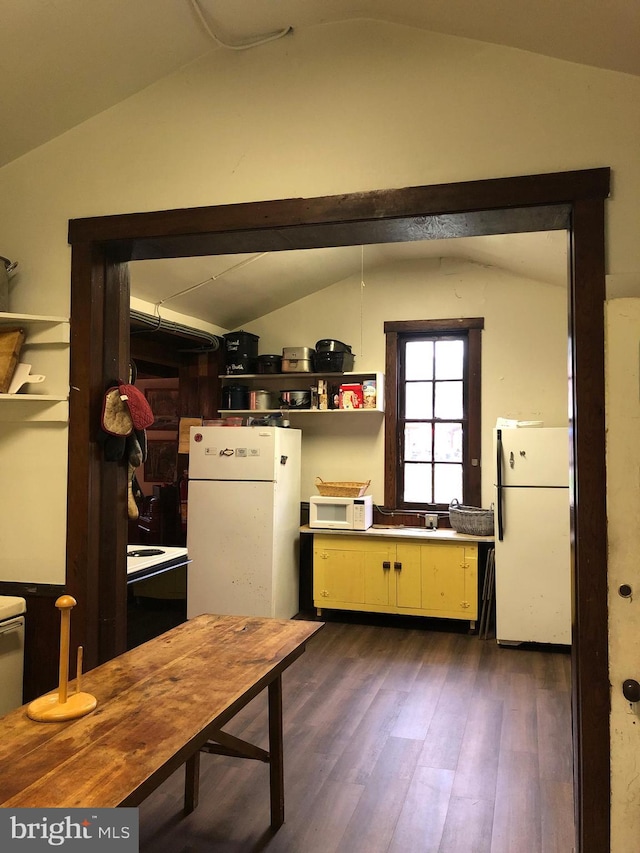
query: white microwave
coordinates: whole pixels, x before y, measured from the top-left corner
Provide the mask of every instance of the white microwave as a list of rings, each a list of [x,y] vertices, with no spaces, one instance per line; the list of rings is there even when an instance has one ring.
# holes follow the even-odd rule
[[[309,527],[316,528],[347,530],[365,530],[372,526],[373,518],[373,504],[371,494],[361,497],[343,497],[311,496],[309,503]]]

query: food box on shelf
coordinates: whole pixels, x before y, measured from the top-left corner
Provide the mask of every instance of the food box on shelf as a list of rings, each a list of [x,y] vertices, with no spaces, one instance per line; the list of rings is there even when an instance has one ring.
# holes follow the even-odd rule
[[[362,386],[363,390],[363,407],[366,409],[375,409],[377,404],[377,395],[376,380],[374,379],[363,380]]]
[[[363,386],[359,384],[341,384],[339,391],[339,409],[362,409],[364,406]]]

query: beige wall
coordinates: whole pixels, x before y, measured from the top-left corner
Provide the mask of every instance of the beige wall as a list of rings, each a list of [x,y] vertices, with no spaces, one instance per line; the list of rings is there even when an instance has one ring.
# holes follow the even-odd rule
[[[21,261],[21,275],[14,292],[14,310],[65,315],[69,309],[69,250],[66,242],[68,219],[83,216],[299,196],[308,196],[604,166],[613,168],[613,193],[607,206],[608,272],[610,283],[634,286],[640,279],[640,156],[640,80],[631,76],[596,70],[527,53],[380,23],[352,22],[297,31],[292,37],[247,52],[216,52],[0,170],[0,227],[3,254]],[[613,743],[613,851],[620,853],[634,849],[640,828],[637,727],[633,730],[617,686],[612,696],[615,726],[625,733]],[[50,578],[61,580],[64,573],[64,536],[46,530],[36,542],[26,516],[23,523],[1,529],[2,543],[24,541],[47,561]],[[627,507],[639,484],[619,465],[609,475],[609,517],[626,521],[626,531],[637,522]],[[633,623],[640,598],[614,612],[618,640],[612,644],[612,672],[619,667],[623,647],[640,660],[640,642]],[[639,571],[631,550],[620,548],[614,556],[617,569],[633,584]],[[52,426],[37,436],[39,453],[60,459],[59,437]],[[56,476],[49,485],[48,498],[53,506],[65,501],[65,478]],[[607,412],[609,432],[614,435],[624,413],[611,405]],[[21,488],[35,490],[36,472],[26,468]],[[623,324],[622,331],[637,357],[637,333]],[[0,443],[0,459],[13,450],[6,440]],[[610,391],[610,404],[629,390]]]
[[[425,261],[409,261],[367,272],[365,248],[365,287],[359,274],[246,325],[246,329],[260,336],[259,352],[280,352],[284,346],[314,346],[318,339],[332,337],[350,344],[357,358],[353,369],[384,372],[385,356],[384,321],[430,318],[485,317],[482,347],[483,505],[488,507],[492,501],[491,430],[498,416],[544,421],[547,426],[567,425],[567,378],[566,289],[513,276],[498,269],[450,258]],[[303,429],[302,500],[317,492],[314,479],[372,481],[369,491],[377,503],[384,504],[384,436],[382,416],[367,414],[332,418],[291,414],[292,425]],[[300,387],[306,386],[302,375]]]
[[[640,571],[637,566],[640,549],[640,436],[640,299],[612,299],[606,306],[606,353],[608,441],[607,446],[607,470],[609,560],[610,670],[612,689],[612,713],[611,726],[614,806],[613,851],[633,850],[638,845],[627,833],[627,828],[637,826],[640,798],[640,780],[638,776],[640,720],[640,707],[628,704],[621,694],[622,681],[629,678],[640,680],[640,610],[637,603],[640,592]],[[631,599],[621,597],[617,591],[622,584],[631,585],[633,592]]]

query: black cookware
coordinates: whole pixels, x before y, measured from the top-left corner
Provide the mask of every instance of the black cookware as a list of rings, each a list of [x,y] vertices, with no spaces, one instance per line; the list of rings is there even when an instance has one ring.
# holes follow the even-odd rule
[[[257,356],[257,372],[260,374],[278,374],[282,372],[282,356],[274,354],[265,354]]]
[[[300,390],[280,390],[280,401],[282,405],[290,408],[309,409],[311,404],[311,394],[310,389],[304,389]]]
[[[222,388],[222,410],[231,410],[236,409],[245,410],[249,408],[249,386],[237,384],[239,385],[227,385]]]
[[[326,372],[330,373],[335,372],[350,372],[353,368],[355,356],[351,352],[343,351],[323,351],[316,352],[314,360],[316,372],[321,373]]]
[[[351,353],[351,346],[335,339],[322,339],[317,341],[315,346],[316,352],[344,352]]]

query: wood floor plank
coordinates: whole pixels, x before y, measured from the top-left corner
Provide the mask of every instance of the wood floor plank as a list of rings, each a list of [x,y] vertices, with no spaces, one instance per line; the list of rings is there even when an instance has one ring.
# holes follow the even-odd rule
[[[455,775],[452,793],[456,798],[494,798],[495,792],[499,760],[503,715],[503,704],[496,700],[481,699],[473,703],[468,715]]]
[[[386,853],[392,838],[395,826],[404,806],[406,797],[416,766],[421,746],[420,742],[407,739],[389,737],[386,742],[367,780],[361,797],[336,851],[342,853]]]
[[[405,796],[403,807],[396,824],[389,849],[389,853],[409,853],[409,851],[420,851],[420,853],[438,853],[450,800],[454,776],[454,771],[442,770],[417,765],[415,772]]]
[[[492,799],[457,797],[451,796],[441,842],[437,853],[491,853],[491,834],[493,818],[494,803]],[[535,848],[526,847],[517,853],[535,853]]]
[[[457,767],[469,709],[469,703],[456,703],[452,708],[445,702],[439,701],[426,735],[422,752],[419,760],[419,764],[430,768],[455,771]]]
[[[538,748],[538,728],[536,698],[536,691],[532,689],[532,677],[519,673],[512,673],[506,682],[502,724],[501,749],[523,751],[536,753]]]
[[[398,636],[396,641],[393,645],[393,654],[391,665],[381,686],[385,689],[407,691],[412,690],[418,674],[422,667],[422,657],[426,653],[428,645],[424,632],[398,629]]]
[[[515,853],[515,851],[542,851],[541,798],[537,755],[527,752],[518,752],[511,750],[502,750],[500,754],[499,771],[495,799],[495,812],[491,834],[492,838],[491,853]]]
[[[338,850],[342,838],[363,793],[363,786],[351,783],[344,783],[327,780],[318,793],[314,800],[309,819],[301,821],[296,820],[294,827],[286,823],[269,844],[269,853],[290,853],[297,850],[306,853],[325,853]]]
[[[559,692],[548,690],[538,690],[536,696],[537,718],[537,739],[541,781],[557,781],[571,784],[573,776],[572,755],[566,748],[566,733],[571,728],[571,698],[569,693],[563,690]]]
[[[333,779],[362,783],[367,781],[392,729],[407,694],[396,691],[386,691],[380,690],[336,762],[332,775]]]
[[[423,664],[421,668],[421,678],[415,681],[411,694],[411,700],[404,703],[397,720],[391,732],[392,736],[424,740],[436,710],[447,673],[447,668],[443,666]]]
[[[541,785],[541,853],[571,853],[575,848],[575,831],[571,813],[573,808],[573,782],[564,782],[547,781]]]

